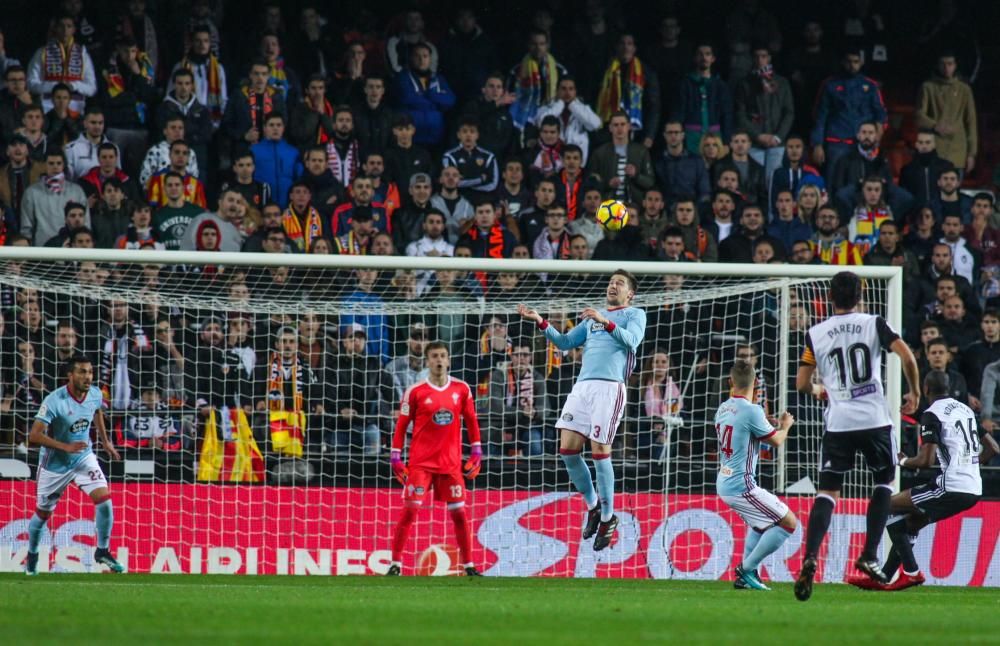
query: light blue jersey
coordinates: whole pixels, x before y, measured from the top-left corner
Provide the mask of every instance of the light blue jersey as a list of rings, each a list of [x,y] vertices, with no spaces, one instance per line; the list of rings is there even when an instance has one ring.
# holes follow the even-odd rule
[[[610,332],[603,325],[591,320],[583,321],[564,335],[548,324],[544,330],[544,335],[562,351],[583,345],[582,367],[577,381],[600,380],[623,383],[627,381],[636,363],[636,352],[644,337],[646,325],[646,314],[642,309],[631,307],[598,310],[610,323]]]
[[[761,440],[774,434],[775,430],[767,420],[763,408],[759,405],[751,403],[743,397],[732,397],[723,403],[716,413],[715,424],[719,445],[720,469],[717,478],[717,491],[718,495],[737,496],[757,487],[756,474]]]
[[[90,437],[91,423],[97,411],[101,409],[103,404],[103,397],[99,388],[92,385],[83,400],[76,400],[69,392],[67,387],[63,386],[51,392],[43,401],[34,419],[48,424],[48,435],[57,441],[68,443],[85,440],[89,445],[82,451],[73,453],[42,447],[40,453],[40,467],[54,473],[65,473],[70,471],[82,460],[93,452]]]

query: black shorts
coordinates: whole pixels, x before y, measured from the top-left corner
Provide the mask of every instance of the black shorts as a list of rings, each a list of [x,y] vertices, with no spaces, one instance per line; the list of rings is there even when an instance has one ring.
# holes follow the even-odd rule
[[[980,497],[974,494],[962,492],[948,492],[938,487],[936,483],[932,482],[910,488],[910,495],[914,505],[933,523],[958,514],[971,508],[979,501]]]
[[[857,451],[863,454],[867,466],[873,473],[896,466],[895,442],[892,426],[880,428],[842,432],[825,432],[822,439],[820,459],[820,472],[846,473],[853,470]]]

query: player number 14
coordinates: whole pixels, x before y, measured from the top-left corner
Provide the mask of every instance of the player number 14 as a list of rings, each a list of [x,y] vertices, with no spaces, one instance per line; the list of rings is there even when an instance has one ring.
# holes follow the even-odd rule
[[[731,446],[733,430],[733,425],[727,425],[723,426],[716,423],[716,429],[720,450],[727,460],[732,457],[733,451]]]

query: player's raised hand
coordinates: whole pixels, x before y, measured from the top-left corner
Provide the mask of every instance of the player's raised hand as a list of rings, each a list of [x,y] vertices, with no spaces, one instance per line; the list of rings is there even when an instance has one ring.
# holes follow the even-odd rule
[[[401,458],[401,451],[397,449],[392,449],[390,455],[390,465],[394,475],[399,482],[405,486],[408,475],[408,470]]]
[[[903,395],[903,404],[901,408],[902,414],[911,415],[916,412],[920,400],[919,394],[910,392]]]
[[[536,323],[540,323],[543,320],[541,316],[538,312],[528,307],[524,304],[518,304],[517,309],[519,315],[523,318],[535,321]]]
[[[605,324],[609,321],[600,314],[598,310],[589,307],[584,309],[581,313],[581,318],[584,320],[590,319],[600,324]]]

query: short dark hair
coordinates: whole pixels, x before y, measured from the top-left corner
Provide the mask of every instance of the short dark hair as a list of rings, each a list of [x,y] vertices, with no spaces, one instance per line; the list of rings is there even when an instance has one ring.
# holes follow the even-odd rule
[[[734,363],[730,371],[730,377],[733,387],[737,389],[746,389],[753,385],[756,378],[756,373],[750,362],[743,359],[737,359]]]
[[[322,154],[324,158],[328,158],[328,152],[325,146],[320,144],[317,144],[306,147],[303,151],[302,154],[303,161],[310,153],[318,152]]]
[[[275,119],[281,120],[284,125],[285,119],[283,114],[278,111],[272,111],[267,113],[264,119],[265,124]]]
[[[75,371],[77,365],[82,364],[92,364],[91,359],[81,353],[74,353],[70,358],[65,361],[64,366],[64,374],[70,374]]]
[[[1000,310],[993,308],[988,308],[984,310],[982,315],[981,320],[989,316],[995,319],[1000,320]]]
[[[108,141],[101,143],[98,147],[98,153],[109,150],[113,151],[117,156],[119,152],[118,147],[113,143]]]
[[[91,235],[92,239],[94,235],[92,230],[85,226],[81,226],[70,231],[68,237],[71,242],[75,241],[78,235],[83,234]]]
[[[633,274],[628,271],[624,269],[616,269],[612,274],[612,276],[619,275],[625,278],[629,285],[629,288],[635,293],[638,289],[638,280]]]
[[[987,201],[991,207],[995,205],[995,198],[991,193],[984,191],[976,193],[973,197],[973,203],[980,201]]]
[[[885,228],[890,226],[895,228],[899,230],[900,226],[897,222],[891,219],[884,220],[879,226],[879,230],[880,232]]]
[[[11,73],[16,72],[26,73],[26,69],[21,65],[10,65],[5,69],[4,74],[4,79],[8,78]],[[53,90],[56,88],[54,86]]]
[[[72,89],[68,84],[61,82],[54,84],[50,94],[54,95],[58,91],[64,91],[68,93],[72,94]],[[12,70],[9,67],[7,71],[8,73]],[[17,67],[16,65],[12,67]]]
[[[177,79],[182,76],[186,76],[191,77],[194,81],[194,76],[193,72],[189,69],[185,67],[181,67],[174,71],[171,77],[172,81],[176,83]]]
[[[182,145],[190,150],[191,148],[190,144],[186,140],[182,139],[178,139],[170,144],[169,149],[170,152],[176,147]]]
[[[546,126],[555,126],[558,130],[562,130],[559,118],[553,115],[546,115],[541,121],[539,125],[539,129]]]
[[[934,282],[936,288],[940,284],[944,282],[949,282],[953,284],[957,289],[958,283],[954,275],[940,275]]]
[[[920,331],[922,332],[926,329],[934,328],[940,330],[940,325],[938,321],[931,319],[927,319],[920,323]]]
[[[683,234],[682,230],[678,227],[674,226],[664,228],[660,235],[660,241],[661,243],[669,237],[679,237],[683,239]]]
[[[475,129],[478,131],[480,126],[478,118],[475,115],[467,114],[462,116],[459,120],[458,125],[456,131],[464,127],[470,127]]]
[[[71,211],[76,210],[82,210],[86,215],[86,207],[84,204],[74,201],[68,201],[64,206],[64,217],[68,215]]]
[[[847,271],[837,273],[831,280],[830,287],[830,297],[835,307],[839,309],[851,309],[855,307],[861,299],[862,291],[862,284],[860,279],[855,273]]]
[[[428,343],[425,347],[424,352],[424,357],[429,356],[429,353],[433,350],[437,350],[444,349],[450,356],[450,352],[447,344],[442,341],[436,340]]]
[[[580,154],[582,158],[582,148],[575,144],[566,144],[563,148],[563,157],[568,153],[572,152]],[[648,190],[654,190],[653,188]]]
[[[939,370],[931,370],[924,378],[923,384],[929,398],[944,396],[949,394],[951,387],[949,374],[945,371]]]
[[[926,348],[929,350],[931,347],[941,345],[947,350],[949,350],[949,345],[947,341],[944,337],[939,336],[932,339],[926,343]]]

